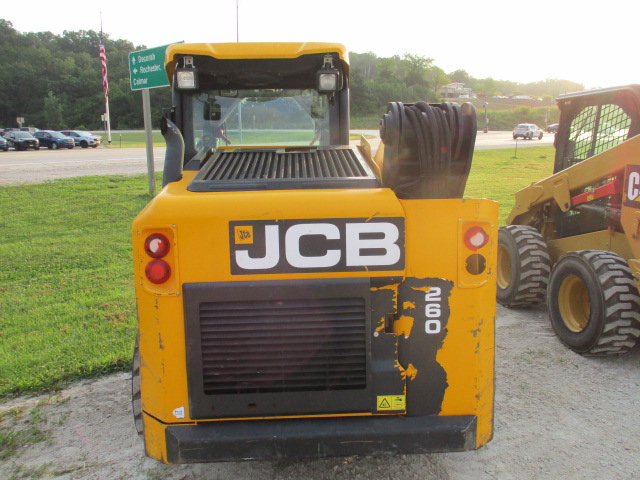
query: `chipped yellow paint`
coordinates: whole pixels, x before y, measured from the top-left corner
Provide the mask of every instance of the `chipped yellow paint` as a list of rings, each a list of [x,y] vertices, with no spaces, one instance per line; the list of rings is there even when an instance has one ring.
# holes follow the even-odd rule
[[[395,320],[393,326],[393,330],[396,335],[404,335],[405,337],[409,337],[414,323],[414,318],[404,315]]]
[[[412,290],[419,291],[426,291],[424,292],[431,290],[432,287],[430,286],[419,286],[417,287],[411,287]]]
[[[416,377],[418,373],[418,369],[417,369],[410,363],[406,369],[400,366],[403,379],[407,380],[414,380]]]
[[[414,302],[409,301],[405,301],[404,303],[403,301],[403,310],[414,309],[416,308],[416,306]]]

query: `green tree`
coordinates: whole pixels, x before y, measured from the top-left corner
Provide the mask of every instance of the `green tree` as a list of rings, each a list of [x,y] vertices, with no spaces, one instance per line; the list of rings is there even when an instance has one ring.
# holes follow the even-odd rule
[[[389,81],[395,78],[397,74],[397,66],[395,60],[391,58],[380,58],[377,64],[377,71],[380,78]]]
[[[426,76],[433,63],[433,59],[422,56],[405,53],[403,56],[403,64],[406,73],[405,80],[406,85],[410,86],[418,84],[426,84]]]
[[[47,129],[58,130],[65,128],[62,110],[62,107],[58,99],[54,93],[50,91],[44,101],[44,124]]]
[[[491,77],[487,77],[482,83],[482,89],[483,91],[486,96],[494,96],[498,94],[498,89],[496,85],[496,83]]]
[[[428,77],[429,75],[430,85],[433,91],[437,93],[444,85],[451,83],[450,79],[445,73],[442,69],[436,66],[432,66],[429,70]]]

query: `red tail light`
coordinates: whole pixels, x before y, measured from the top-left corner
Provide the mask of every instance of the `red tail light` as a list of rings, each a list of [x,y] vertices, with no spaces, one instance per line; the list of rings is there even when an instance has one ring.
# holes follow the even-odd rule
[[[150,261],[146,266],[145,271],[145,275],[149,281],[155,284],[161,284],[165,282],[170,278],[171,274],[171,268],[169,264],[165,261],[160,259],[156,259]]]
[[[170,245],[169,241],[165,235],[158,233],[153,233],[147,237],[144,244],[144,248],[146,253],[153,258],[161,258],[165,256],[170,250]]]
[[[464,236],[464,242],[466,247],[473,251],[476,251],[486,245],[489,241],[489,236],[481,226],[475,226],[470,228],[466,232]]]

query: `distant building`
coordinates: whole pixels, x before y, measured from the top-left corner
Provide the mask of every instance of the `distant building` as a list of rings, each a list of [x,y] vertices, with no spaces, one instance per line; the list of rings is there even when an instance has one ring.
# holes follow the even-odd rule
[[[476,93],[470,88],[465,87],[463,83],[450,83],[440,88],[439,93],[442,98],[475,98],[477,97]]]

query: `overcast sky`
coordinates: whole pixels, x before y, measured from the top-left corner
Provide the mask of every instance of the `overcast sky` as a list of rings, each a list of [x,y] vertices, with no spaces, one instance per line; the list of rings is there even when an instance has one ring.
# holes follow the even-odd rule
[[[65,30],[100,30],[101,12],[103,30],[113,39],[127,39],[137,46],[155,47],[177,41],[194,42],[235,42],[237,38],[236,22],[238,17],[239,41],[322,41],[343,43],[349,50],[360,53],[371,51],[381,57],[409,53],[432,58],[435,64],[448,73],[462,68],[474,77],[525,82],[553,79],[564,79],[584,84],[588,88],[640,83],[640,70],[636,60],[637,26],[631,0],[609,0],[599,3],[574,0],[539,1],[507,0],[470,1],[390,0],[224,0],[161,2],[111,0],[103,1],[83,0],[66,7],[61,3],[39,0],[31,0],[23,6],[1,9],[0,17],[10,21],[18,32],[50,31],[60,35]]]

